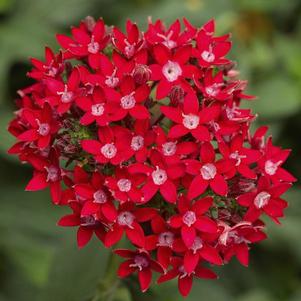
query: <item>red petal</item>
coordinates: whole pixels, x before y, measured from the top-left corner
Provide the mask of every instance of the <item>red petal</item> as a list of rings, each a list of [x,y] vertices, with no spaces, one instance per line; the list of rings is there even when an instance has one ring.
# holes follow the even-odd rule
[[[216,233],[218,228],[217,227],[216,223],[208,217],[206,216],[199,216],[197,219],[197,220],[194,225],[199,231],[210,233]]]
[[[190,250],[186,252],[184,256],[184,266],[185,270],[188,274],[193,272],[195,269],[199,261],[199,257],[198,253],[194,253]]]
[[[192,287],[193,280],[192,276],[186,276],[182,278],[180,276],[178,279],[178,285],[179,291],[183,297],[186,297],[189,293]]]
[[[222,196],[223,196],[227,195],[228,191],[228,185],[226,181],[222,175],[217,174],[214,179],[210,182],[210,186],[214,192]]]
[[[96,155],[100,153],[100,148],[101,150],[102,145],[99,141],[93,140],[82,140],[81,143],[83,150],[84,150],[89,153]]]
[[[196,232],[194,227],[188,227],[187,225],[183,225],[183,227],[181,229],[181,236],[183,240],[183,241],[187,247],[188,248],[190,248],[193,244],[196,236]]]
[[[48,185],[48,184],[46,181],[46,175],[43,173],[36,173],[32,176],[34,177],[30,180],[25,189],[27,191],[33,191],[45,189]]]
[[[150,116],[150,114],[146,107],[142,105],[137,105],[131,109],[130,108],[130,112],[129,110],[131,116],[138,119],[148,119]]]
[[[210,163],[215,161],[215,151],[211,143],[207,142],[209,143],[203,143],[201,147],[200,154],[200,156],[203,162],[206,163]]]
[[[222,265],[223,263],[223,261],[218,252],[216,249],[210,246],[203,246],[203,247],[199,252],[202,257],[203,258],[210,263],[218,265]]]
[[[77,243],[79,248],[81,248],[83,247],[90,241],[93,234],[93,233],[92,229],[87,229],[83,227],[79,227],[79,228],[77,232]]]
[[[58,222],[58,224],[59,226],[68,227],[78,226],[80,224],[80,220],[79,216],[74,214],[70,214],[70,215],[63,216]]]
[[[151,283],[152,277],[152,273],[150,269],[149,268],[145,268],[140,271],[138,271],[138,277],[141,290],[143,292],[147,291]]]
[[[238,244],[240,245],[236,245],[236,256],[240,263],[245,266],[248,266],[249,260],[249,253],[248,248],[246,244]]]
[[[135,268],[134,267],[130,267],[130,266],[133,262],[132,260],[128,260],[120,264],[120,265],[118,269],[117,273],[119,277],[123,278],[128,276],[134,272],[135,272]]]
[[[204,193],[208,186],[208,182],[206,181],[199,175],[194,178],[191,183],[188,190],[188,194],[187,195],[189,199],[193,199],[193,198],[197,197],[203,193]]]
[[[123,229],[119,226],[118,225],[113,228],[113,229],[108,231],[105,236],[104,246],[108,248],[112,246],[121,240],[123,233]]]
[[[164,183],[164,184],[160,186],[160,192],[165,200],[170,203],[176,203],[177,197],[177,190],[175,185],[172,181],[168,180]]]

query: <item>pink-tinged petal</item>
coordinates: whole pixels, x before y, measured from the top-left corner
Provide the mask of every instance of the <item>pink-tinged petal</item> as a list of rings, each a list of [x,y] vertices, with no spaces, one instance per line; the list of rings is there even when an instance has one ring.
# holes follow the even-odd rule
[[[88,125],[94,122],[95,120],[95,116],[94,116],[89,112],[85,113],[80,119],[80,123],[83,125]]]
[[[140,288],[142,292],[146,292],[148,289],[151,283],[152,277],[152,273],[150,269],[149,268],[145,268],[140,271],[138,271],[138,278],[140,286]]]
[[[50,192],[52,200],[52,201],[54,204],[58,204],[60,203],[62,191],[61,187],[61,183],[58,181],[54,182],[51,182],[50,185]]]
[[[63,216],[58,222],[57,224],[60,226],[67,227],[71,227],[78,226],[80,224],[80,220],[79,216],[74,214],[70,214],[70,215]]]
[[[221,107],[218,105],[212,105],[214,106],[203,108],[201,111],[199,115],[200,119],[200,123],[208,123],[209,121],[216,120],[218,117],[221,111]]]
[[[173,228],[179,228],[183,225],[182,216],[180,215],[176,215],[174,216],[173,216],[168,220],[168,224]]]
[[[202,248],[199,252],[199,253],[203,259],[204,259],[210,263],[217,265],[222,265],[223,263],[223,261],[218,252],[217,249],[214,248],[210,246],[206,245],[202,247]]]
[[[240,174],[246,178],[252,179],[256,179],[257,178],[257,174],[251,169],[250,168],[250,167],[242,163],[241,164],[237,166],[237,170]]]
[[[177,190],[175,185],[172,181],[168,180],[164,183],[164,184],[160,186],[160,192],[165,200],[170,203],[176,203],[177,197]]]
[[[249,207],[254,200],[254,199],[256,195],[255,193],[249,192],[251,193],[247,193],[239,196],[237,199],[238,204],[245,207]]]
[[[190,292],[192,287],[193,281],[193,277],[191,276],[187,276],[180,278],[179,276],[178,281],[178,285],[179,291],[183,297],[186,297]]]
[[[213,180],[211,180],[210,185],[211,189],[216,193],[219,195],[223,196],[227,195],[228,191],[228,186],[227,182],[222,175],[218,174],[217,174]]]
[[[135,268],[130,266],[133,262],[132,260],[128,260],[122,263],[121,263],[118,269],[117,273],[120,278],[124,278],[135,272],[136,269]]]
[[[210,133],[207,127],[199,125],[196,129],[191,130],[191,133],[197,140],[202,141],[210,141]]]
[[[194,227],[188,227],[187,225],[183,225],[183,227],[181,229],[181,236],[183,240],[183,241],[187,247],[188,248],[189,248],[193,245],[196,235],[196,231]]]
[[[141,120],[145,119],[149,119],[150,118],[150,114],[146,107],[142,105],[137,105],[131,109],[130,108],[130,112],[129,110],[131,116],[137,119]]]
[[[200,155],[202,162],[206,163],[210,163],[215,161],[215,151],[211,143],[207,142],[208,143],[203,143],[201,146]]]
[[[120,226],[116,225],[115,225],[112,230],[110,230],[106,233],[104,243],[105,247],[109,248],[121,240],[123,234],[123,230]]]
[[[47,181],[46,180],[46,175],[43,173],[34,173],[33,178],[30,180],[25,189],[27,191],[35,191],[45,189],[48,185]]]
[[[199,260],[199,255],[198,253],[194,253],[190,250],[186,252],[184,256],[184,265],[185,271],[189,274],[193,272],[198,264]]]
[[[159,101],[160,100],[167,96],[170,92],[172,87],[172,83],[171,83],[166,80],[162,80],[158,83],[156,93],[156,97]]]
[[[191,47],[189,44],[188,46],[184,46],[179,48],[178,49],[175,53],[173,59],[179,63],[181,64],[179,65],[184,65],[189,59],[191,55]]]
[[[192,209],[197,215],[201,215],[207,212],[212,205],[213,203],[213,198],[208,196],[208,197],[203,198],[197,201],[193,204]]]
[[[204,216],[199,216],[197,219],[197,220],[194,225],[199,231],[210,233],[216,233],[218,229],[216,222],[209,218],[210,217]]]
[[[217,275],[212,271],[206,268],[201,267],[197,267],[195,271],[195,276],[199,278],[208,279],[216,279],[217,277]]]
[[[168,48],[161,44],[159,44],[155,46],[153,50],[156,61],[162,65],[163,65],[170,59],[171,55],[171,54]]]
[[[167,269],[169,265],[171,257],[172,257],[172,250],[168,247],[158,247],[157,252],[157,257],[158,261],[164,269]]]
[[[101,150],[102,145],[99,141],[93,140],[82,140],[81,143],[83,150],[89,153],[96,155],[100,153],[100,148]]]
[[[144,201],[146,202],[150,200],[156,193],[158,191],[159,187],[156,185],[150,180],[142,187],[142,191],[144,196]]]
[[[107,220],[114,222],[116,219],[118,214],[116,209],[113,203],[109,202],[107,202],[101,206],[101,211]]]
[[[145,239],[143,230],[139,224],[134,222],[133,225],[133,229],[131,228],[126,228],[125,231],[128,238],[133,244],[138,246],[140,247],[144,247],[145,243]]]
[[[78,231],[77,232],[77,243],[79,248],[81,248],[83,247],[91,240],[93,233],[92,229],[88,229],[83,227],[79,227]]]
[[[156,209],[152,208],[147,208],[148,207],[144,208],[138,208],[135,212],[135,216],[137,221],[140,222],[145,222],[151,220],[157,216],[158,215],[158,211]]]
[[[236,256],[239,262],[243,265],[247,267],[249,262],[249,253],[248,246],[244,243],[237,245],[235,247]]]
[[[184,136],[189,133],[189,130],[182,125],[183,124],[179,124],[177,125],[176,125],[170,128],[169,132],[168,133],[168,137],[171,138],[178,138]]]
[[[197,115],[198,114],[199,106],[199,101],[195,93],[190,93],[186,95],[184,99],[183,108],[185,114],[193,114]]]
[[[269,189],[269,193],[274,197],[278,197],[285,193],[285,192],[293,185],[289,183],[283,183],[279,184]]]
[[[33,141],[38,139],[39,137],[39,135],[36,129],[31,129],[29,130],[28,130],[24,132],[18,136],[18,139],[22,141]]]
[[[123,258],[131,258],[137,253],[131,250],[125,249],[117,249],[113,251],[115,252],[114,253]]]
[[[163,114],[169,119],[177,123],[182,123],[182,119],[183,119],[181,110],[178,108],[176,108],[168,106],[161,106],[160,109]]]
[[[208,186],[208,182],[204,180],[203,179],[200,175],[197,175],[192,181],[189,187],[187,196],[188,196],[189,199],[192,199],[197,197],[206,191],[206,190]]]
[[[134,97],[135,95],[135,100],[139,103],[145,100],[146,100],[150,93],[150,87],[147,85],[142,85],[144,86],[140,86],[135,92]]]

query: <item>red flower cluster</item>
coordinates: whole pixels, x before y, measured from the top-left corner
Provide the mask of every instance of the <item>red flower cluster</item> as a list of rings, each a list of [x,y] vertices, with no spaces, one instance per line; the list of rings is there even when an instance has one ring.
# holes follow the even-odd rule
[[[243,93],[247,83],[237,79],[233,63],[225,57],[231,48],[229,35],[215,36],[214,21],[210,21],[200,28],[196,28],[184,19],[184,29],[178,20],[168,28],[160,21],[150,22],[146,33],[141,32],[135,23],[127,21],[125,34],[116,27],[106,27],[102,19],[96,21],[90,17],[71,29],[72,36],[56,35],[62,49],[58,54],[46,47],[44,61],[32,59],[33,69],[27,74],[37,82],[19,92],[18,109],[15,119],[9,124],[9,130],[19,141],[9,150],[9,154],[17,154],[22,162],[27,162],[33,166],[35,172],[26,189],[33,191],[49,187],[54,204],[69,207],[72,213],[60,219],[59,225],[77,227],[77,239],[79,247],[86,245],[94,233],[106,247],[114,246],[125,235],[135,250],[115,250],[116,254],[126,259],[120,266],[118,274],[122,278],[137,272],[142,292],[150,286],[153,271],[160,274],[158,284],[177,277],[180,293],[184,296],[188,295],[194,278],[217,278],[207,265],[222,265],[235,256],[243,265],[248,266],[248,254],[250,245],[266,238],[261,215],[266,215],[278,224],[287,203],[281,197],[296,179],[282,167],[290,152],[273,145],[272,138],[265,138],[267,127],[261,127],[253,135],[249,128],[255,117],[251,111],[240,107],[241,100],[254,98]]]

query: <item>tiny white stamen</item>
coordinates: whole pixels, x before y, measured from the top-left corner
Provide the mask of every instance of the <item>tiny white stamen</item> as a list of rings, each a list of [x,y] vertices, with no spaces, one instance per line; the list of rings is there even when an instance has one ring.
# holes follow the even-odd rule
[[[184,127],[186,127],[188,129],[196,129],[198,127],[199,123],[199,118],[200,120],[199,116],[191,114],[185,115],[183,113],[183,123]]]
[[[171,232],[162,232],[164,233],[160,233],[160,235],[158,237],[158,242],[157,246],[172,247],[174,240],[174,234]]]
[[[138,151],[139,150],[144,146],[144,137],[140,136],[142,135],[136,135],[138,136],[134,136],[131,141],[131,147],[134,151]]]
[[[49,134],[50,130],[50,125],[47,123],[39,123],[39,128],[37,129],[38,133],[42,136],[47,136]]]
[[[88,52],[93,53],[91,54],[95,54],[99,52],[100,48],[100,47],[99,43],[94,41],[94,36],[91,37],[91,41],[88,45]]]
[[[123,178],[123,179],[118,180],[117,185],[120,191],[125,192],[129,192],[131,190],[131,186],[132,184],[130,180],[128,179]]]
[[[194,212],[192,211],[188,211],[183,215],[182,219],[184,224],[185,223],[189,228],[192,225],[196,222],[196,216]]]
[[[59,168],[55,166],[48,166],[50,167],[45,167],[45,169],[46,169],[48,173],[47,172],[47,177],[46,181],[49,182],[49,181],[53,182],[58,181],[59,177]]]
[[[99,116],[103,115],[104,111],[104,104],[93,104],[91,107],[91,114],[94,116]]]
[[[200,170],[201,176],[202,176],[204,180],[210,180],[214,178],[216,176],[217,170],[214,164],[210,163],[206,163],[208,164],[203,165]]]
[[[123,109],[130,109],[134,107],[136,103],[136,101],[134,97],[134,92],[130,94],[122,97],[120,101],[120,104]]]
[[[73,95],[74,95],[72,91],[68,91],[68,88],[66,84],[64,87],[64,91],[60,92],[57,92],[58,95],[61,95],[61,101],[64,103],[70,103],[73,99]]]
[[[145,256],[141,255],[136,255],[134,258],[134,263],[129,265],[131,267],[138,268],[140,272],[141,271],[145,268],[147,268],[149,265],[149,261]]]
[[[162,70],[162,72],[166,79],[170,82],[176,81],[178,78],[178,77],[182,75],[182,70],[180,66],[177,62],[168,61],[163,67]]]
[[[167,156],[171,156],[175,154],[177,149],[177,147],[176,142],[175,142],[169,141],[171,142],[167,142],[162,145],[162,150],[164,155]]]
[[[272,196],[268,193],[269,192],[263,191],[258,194],[257,195],[254,200],[254,204],[257,209],[260,209],[267,205],[271,197]]]
[[[106,159],[110,159],[114,157],[115,157],[116,153],[117,153],[117,149],[114,144],[110,143],[108,143],[101,147],[101,150],[100,150],[104,157],[108,158]]]
[[[96,191],[93,195],[94,201],[95,203],[99,203],[102,204],[107,202],[107,196],[103,190],[100,189]]]
[[[190,248],[193,252],[194,253],[195,253],[203,247],[203,242],[201,238],[197,236],[196,238],[195,236],[195,239],[191,247]]]
[[[236,162],[235,166],[239,166],[241,163],[242,159],[246,158],[248,156],[244,155],[239,155],[238,151],[234,151],[236,152],[231,153],[229,157],[232,159],[236,160]]]
[[[215,59],[215,55],[210,51],[203,51],[201,55],[202,59],[207,62],[210,63],[212,63]]]
[[[133,227],[132,225],[135,218],[133,214],[132,213],[128,211],[124,211],[119,214],[117,218],[117,221],[120,226],[126,226],[132,229],[133,229]]]
[[[156,167],[156,170],[153,171],[151,175],[152,175],[153,182],[157,185],[162,185],[166,182],[167,178],[167,174],[165,170],[159,169],[159,167]]]
[[[272,176],[273,175],[277,172],[278,167],[282,164],[282,161],[279,161],[275,163],[270,160],[267,160],[265,163],[265,171],[267,174]]]

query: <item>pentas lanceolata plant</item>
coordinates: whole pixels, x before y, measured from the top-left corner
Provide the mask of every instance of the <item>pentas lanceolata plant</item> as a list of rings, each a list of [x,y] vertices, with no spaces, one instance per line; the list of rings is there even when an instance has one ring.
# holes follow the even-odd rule
[[[261,127],[253,133],[249,128],[256,117],[250,110],[239,107],[242,99],[250,100],[254,97],[245,94],[246,81],[238,80],[234,64],[226,56],[232,47],[228,35],[216,36],[214,21],[210,21],[200,28],[196,28],[184,19],[184,29],[178,20],[166,28],[160,19],[154,23],[150,21],[146,32],[141,32],[135,23],[127,21],[125,33],[116,27],[107,27],[102,19],[96,21],[89,16],[76,27],[72,27],[70,36],[58,34],[57,39],[62,49],[57,53],[46,47],[45,60],[31,59],[33,67],[28,76],[35,80],[34,84],[18,92],[20,97],[17,102],[19,108],[8,129],[19,141],[9,149],[9,154],[18,154],[20,161],[33,165],[34,173],[25,190],[34,191],[49,187],[54,205],[70,207],[71,213],[61,218],[58,224],[65,227],[76,227],[78,247],[84,247],[95,234],[105,247],[114,247],[124,236],[132,244],[131,249],[118,249],[113,252],[126,260],[119,266],[118,275],[123,278],[137,272],[142,292],[149,288],[153,272],[159,273],[158,284],[177,277],[180,294],[188,296],[194,278],[215,279],[216,275],[208,266],[225,264],[234,256],[242,265],[247,266],[250,246],[266,238],[261,217],[265,215],[278,224],[288,203],[282,197],[296,179],[282,167],[290,152],[273,144],[271,137],[266,138],[267,127]]]

